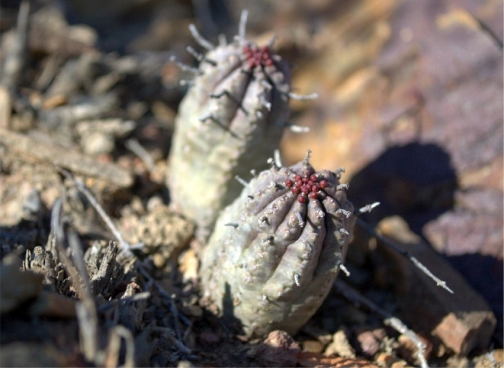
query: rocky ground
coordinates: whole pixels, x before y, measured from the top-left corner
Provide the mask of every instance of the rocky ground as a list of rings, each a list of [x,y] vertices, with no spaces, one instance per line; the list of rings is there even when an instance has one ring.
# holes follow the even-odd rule
[[[0,3],[1,52],[0,57],[0,322],[0,366],[319,366],[420,366],[417,338],[424,344],[428,366],[503,367],[503,121],[502,42],[503,10],[502,1],[324,0],[306,2],[274,1],[142,1],[7,1]],[[171,56],[196,67],[197,63],[185,50],[188,45],[198,48],[187,27],[194,22],[205,37],[215,42],[221,32],[231,39],[236,33],[241,10],[249,7],[248,36],[262,45],[276,34],[275,50],[294,65],[293,84],[295,93],[318,93],[318,100],[292,102],[291,123],[311,128],[308,134],[285,133],[280,152],[286,165],[299,161],[310,147],[313,167],[320,169],[346,168],[343,180],[351,185],[347,195],[357,208],[376,201],[382,204],[366,216],[356,229],[345,265],[351,276],[341,275],[321,308],[295,337],[276,331],[264,339],[249,341],[212,313],[212,306],[200,295],[198,250],[205,245],[194,240],[194,225],[169,208],[170,195],[165,185],[170,145],[178,104],[186,92],[190,73],[179,68]],[[400,253],[390,249],[391,244],[419,260],[454,291],[454,295],[439,287]],[[390,318],[396,317],[409,329],[398,332]],[[96,208],[104,210],[117,230],[113,231]]]

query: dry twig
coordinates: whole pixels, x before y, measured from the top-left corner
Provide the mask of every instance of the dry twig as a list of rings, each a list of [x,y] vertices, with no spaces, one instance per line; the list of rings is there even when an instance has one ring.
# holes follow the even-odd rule
[[[360,226],[366,231],[381,241],[386,245],[405,257],[409,259],[414,265],[430,278],[436,282],[436,284],[449,292],[453,294],[454,293],[446,284],[446,282],[438,278],[419,261],[407,251],[401,249],[396,245],[389,239],[385,237],[380,234],[371,226],[359,218],[358,218],[356,223]]]
[[[65,232],[63,227],[62,210],[62,201],[59,197],[54,204],[51,216],[51,226],[60,258],[67,272],[73,280],[73,284],[82,301],[76,304],[76,309],[79,327],[81,350],[87,360],[100,365],[101,359],[98,348],[98,320],[95,302],[92,296],[90,282],[79,241],[77,234],[73,230],[69,229]],[[67,255],[65,244],[67,243],[72,251],[73,263]]]
[[[375,304],[371,301],[360,294],[354,289],[338,278],[333,285],[336,292],[355,304],[359,308],[362,304],[371,311],[377,314],[382,318],[383,318],[384,324],[390,326],[400,333],[405,335],[414,343],[417,348],[417,356],[422,368],[428,368],[428,365],[424,355],[425,346],[416,333],[408,328],[403,322]]]
[[[131,173],[112,163],[99,162],[91,158],[76,151],[70,151],[67,149],[53,145],[46,144],[23,134],[16,133],[5,129],[0,129],[0,144],[4,145],[10,150],[32,156],[42,161],[55,162],[60,166],[84,175],[100,178],[121,187],[130,187],[133,183],[133,178]]]
[[[129,243],[124,240],[121,234],[110,218],[100,204],[96,200],[91,192],[87,189],[83,183],[75,179],[72,174],[68,171],[60,167],[56,166],[59,172],[60,172],[74,183],[79,191],[86,196],[87,199],[97,212],[118,241],[120,246],[121,250],[118,257],[123,256],[127,258],[134,257],[130,249],[131,247]]]

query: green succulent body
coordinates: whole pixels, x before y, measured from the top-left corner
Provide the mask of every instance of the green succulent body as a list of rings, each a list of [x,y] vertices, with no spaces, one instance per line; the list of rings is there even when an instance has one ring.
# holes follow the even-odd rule
[[[315,172],[307,159],[289,168],[274,167],[261,173],[251,181],[236,200],[222,212],[203,255],[201,277],[204,293],[212,299],[225,317],[240,319],[247,336],[263,336],[271,331],[279,329],[293,334],[313,315],[327,295],[344,259],[354,224],[353,206],[346,198],[345,185],[340,185],[337,174],[327,170]]]
[[[197,237],[204,242],[208,239],[220,211],[238,196],[243,186],[234,177],[249,178],[251,169],[265,169],[267,160],[278,146],[289,114],[290,71],[286,62],[271,54],[268,47],[259,49],[249,41],[237,38],[233,43],[219,46],[208,52],[199,67],[199,74],[180,105],[171,149],[168,182],[172,200],[172,206],[197,224]]]

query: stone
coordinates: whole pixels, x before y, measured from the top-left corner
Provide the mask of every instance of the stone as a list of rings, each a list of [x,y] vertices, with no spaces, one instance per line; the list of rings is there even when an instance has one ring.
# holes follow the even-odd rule
[[[302,348],[303,352],[309,352],[318,353],[322,352],[322,351],[324,347],[320,341],[316,340],[307,340],[302,342]]]
[[[2,86],[1,88],[0,86],[0,128],[7,129],[9,128],[9,123],[11,116],[12,103],[10,94],[6,88]]]
[[[388,247],[380,246],[388,270],[388,281],[395,289],[398,302],[403,316],[417,333],[424,333],[433,341],[438,339],[447,347],[457,354],[464,355],[477,347],[486,347],[492,335],[496,324],[496,320],[486,301],[475,291],[455,269],[427,244],[421,241],[414,243],[403,243],[393,241],[399,248],[408,252],[427,267],[430,271],[442,280],[453,290],[455,294],[450,294],[422,272],[409,260]],[[396,216],[381,221],[378,225],[379,231],[390,239],[396,239],[411,231],[404,220]]]
[[[280,366],[287,367],[295,367],[298,361],[298,355],[300,354],[301,350],[299,346],[290,335],[283,331],[279,330],[271,331],[263,343],[259,345],[256,351],[256,359],[261,366],[270,367],[276,367]]]
[[[365,331],[358,332],[356,338],[358,345],[358,349],[363,356],[367,357],[371,357],[375,355],[378,351],[380,347],[380,343],[376,337],[374,336],[373,332],[368,330],[363,330]]]
[[[355,358],[355,352],[353,348],[350,344],[345,330],[341,329],[334,334],[332,343],[327,347],[324,353],[325,355],[329,356],[334,354],[344,358]]]
[[[378,354],[379,355],[375,358],[375,362],[380,366],[383,367],[383,366],[387,367],[391,366],[397,362],[400,362],[400,359],[396,356],[390,353],[386,353],[385,352]]]

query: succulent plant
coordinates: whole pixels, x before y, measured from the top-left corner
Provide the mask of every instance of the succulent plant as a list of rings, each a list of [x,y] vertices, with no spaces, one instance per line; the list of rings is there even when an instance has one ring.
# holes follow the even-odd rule
[[[262,172],[248,183],[239,197],[221,213],[214,231],[203,253],[201,277],[204,294],[214,301],[223,316],[240,319],[247,336],[261,336],[278,329],[293,334],[313,315],[327,295],[344,259],[355,221],[352,204],[346,198],[346,184],[339,184],[340,171],[333,172],[326,170],[316,172],[309,163],[309,152],[304,160],[288,168],[273,164],[271,169]]]
[[[168,185],[170,189],[172,206],[197,224],[197,237],[204,242],[210,234],[219,212],[240,194],[242,187],[235,177],[248,177],[251,169],[264,170],[266,161],[278,147],[289,113],[289,97],[297,96],[290,93],[290,70],[288,64],[272,51],[271,45],[259,47],[245,37],[245,18],[243,14],[239,34],[232,43],[227,44],[222,40],[217,48],[199,35],[194,27],[190,28],[197,41],[208,50],[206,55],[199,55],[192,48],[187,49],[200,60],[199,68],[195,70],[196,76],[189,91],[181,103],[179,108],[170,156],[168,175]]]

